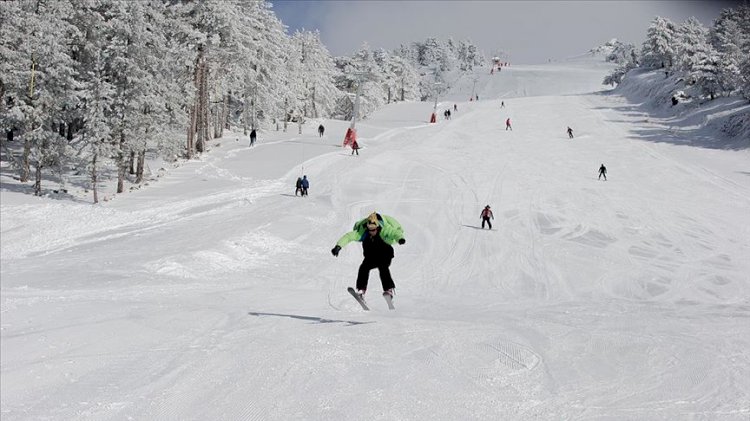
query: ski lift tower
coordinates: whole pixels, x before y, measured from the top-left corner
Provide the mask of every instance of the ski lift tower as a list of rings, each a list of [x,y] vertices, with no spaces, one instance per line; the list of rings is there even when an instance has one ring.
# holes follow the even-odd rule
[[[351,123],[349,128],[346,133],[344,141],[344,146],[353,142],[356,138],[356,123],[359,111],[360,98],[363,84],[374,75],[368,71],[356,71],[351,73],[357,79],[357,86],[355,99],[354,103]]]
[[[474,100],[476,93],[475,95],[476,90],[475,92],[476,83],[480,80],[478,79],[480,78],[475,76],[473,79],[473,85],[471,99],[473,102],[473,98]]]
[[[430,119],[430,123],[436,123],[437,117],[437,113],[436,115],[437,109],[438,95],[439,85],[443,84],[438,79],[438,72],[439,68],[437,65],[434,69],[434,75],[435,81],[433,82],[434,88],[434,94],[435,96],[433,112]]]

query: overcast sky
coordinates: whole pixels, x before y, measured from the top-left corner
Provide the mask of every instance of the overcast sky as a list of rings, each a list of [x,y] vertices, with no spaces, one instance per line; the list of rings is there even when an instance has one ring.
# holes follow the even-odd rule
[[[338,1],[290,0],[271,0],[275,13],[287,27],[290,34],[298,29],[319,30],[323,42],[333,55],[350,55],[366,42],[373,48],[391,49],[432,36],[442,39],[451,37],[455,40],[471,39],[488,57],[503,51],[508,61],[515,63],[532,64],[579,55],[613,38],[639,45],[645,38],[646,30],[655,16],[663,16],[679,24],[693,15],[709,27],[722,9],[739,5],[741,1],[449,1],[408,1],[342,0]]]

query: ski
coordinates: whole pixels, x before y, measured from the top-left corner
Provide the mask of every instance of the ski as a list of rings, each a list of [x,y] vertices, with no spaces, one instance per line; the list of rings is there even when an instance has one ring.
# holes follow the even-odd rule
[[[392,300],[393,297],[389,294],[385,292],[384,291],[383,296],[387,303],[389,309],[391,310],[395,310]]]
[[[364,310],[369,311],[369,308],[363,298],[363,297],[358,294],[354,288],[348,286],[347,290],[355,299],[361,306]]]

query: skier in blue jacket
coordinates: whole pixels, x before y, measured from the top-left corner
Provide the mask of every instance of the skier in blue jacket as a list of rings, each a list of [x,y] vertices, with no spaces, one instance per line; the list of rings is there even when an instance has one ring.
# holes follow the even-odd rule
[[[302,196],[306,196],[308,195],[309,181],[306,177],[306,175],[303,175],[303,177],[301,181],[302,192]]]

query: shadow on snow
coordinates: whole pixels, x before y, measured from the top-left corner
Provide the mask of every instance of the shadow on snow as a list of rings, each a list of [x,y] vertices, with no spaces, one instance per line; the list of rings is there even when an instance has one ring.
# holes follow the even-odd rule
[[[376,322],[362,322],[346,320],[342,320],[328,319],[319,317],[311,316],[307,316],[291,314],[270,313],[258,312],[250,312],[247,314],[258,317],[266,316],[283,317],[302,320],[309,321],[313,323],[318,323],[322,324],[329,323],[342,323],[346,324],[350,326],[374,323]]]

